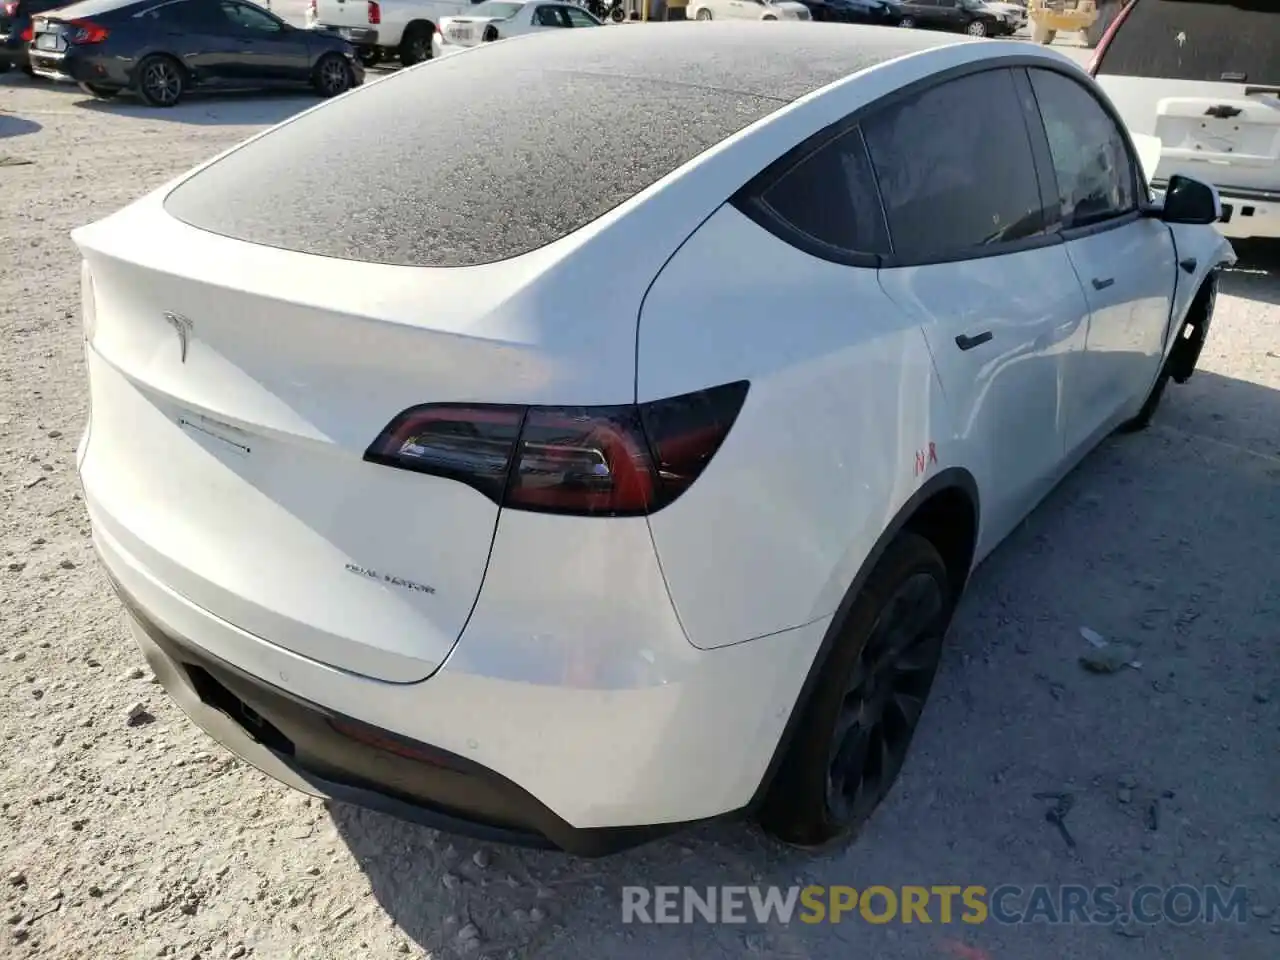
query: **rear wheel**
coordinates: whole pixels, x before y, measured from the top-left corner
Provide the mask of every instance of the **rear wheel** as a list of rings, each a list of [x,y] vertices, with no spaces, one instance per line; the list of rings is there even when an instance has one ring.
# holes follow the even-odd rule
[[[904,533],[892,542],[850,608],[790,746],[760,812],[761,827],[786,843],[817,848],[855,835],[890,790],[902,766],[933,681],[954,603],[947,568],[933,543],[915,533]]]
[[[713,18],[712,12],[705,8],[697,10],[695,19],[699,21],[711,21]]]
[[[402,64],[407,67],[422,62],[431,58],[431,28],[424,24],[416,23],[407,27],[402,38],[399,50],[399,58]]]
[[[320,95],[327,98],[339,95],[351,88],[353,81],[351,68],[340,54],[331,53],[325,55],[317,62],[313,75],[313,85]]]
[[[623,23],[627,17],[621,6],[616,6],[611,10],[610,18],[614,24],[618,24]]]
[[[114,88],[109,88],[94,84],[86,83],[80,83],[79,86],[82,91],[98,99],[106,100],[113,99],[117,96],[120,91]]]
[[[139,94],[147,104],[157,107],[171,107],[178,103],[185,91],[186,79],[184,70],[176,60],[166,55],[159,54],[146,57],[138,66],[137,85]]]
[[[362,65],[367,68],[371,68],[381,62],[382,56],[380,51],[376,48],[368,48],[359,51],[358,55]]]
[[[485,30],[482,36],[482,42],[493,42],[499,39],[499,35],[497,29],[491,26],[485,28]]]

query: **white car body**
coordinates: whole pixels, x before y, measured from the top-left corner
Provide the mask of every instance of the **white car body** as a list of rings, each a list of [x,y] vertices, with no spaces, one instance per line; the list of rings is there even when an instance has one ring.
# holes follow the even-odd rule
[[[1018,4],[1002,2],[995,0],[984,0],[983,5],[999,15],[1007,21],[1019,27],[1025,26],[1028,20],[1028,13],[1026,7]]]
[[[793,0],[694,0],[687,9],[687,17],[698,20],[755,20],[778,21],[786,20],[805,21],[812,19],[808,8]]]
[[[1164,148],[1154,182],[1161,187],[1174,173],[1197,177],[1218,187],[1228,218],[1218,226],[1229,238],[1280,237],[1280,5],[1241,6],[1205,1],[1142,0],[1117,19],[1112,36],[1101,44],[1089,71],[1109,95],[1132,132],[1159,137]]]
[[[768,789],[837,629],[885,550],[907,528],[944,535],[955,587],[1093,446],[1141,408],[1202,286],[1233,254],[1210,226],[1169,225],[1144,213],[1079,234],[1027,239],[1010,252],[925,263],[839,260],[784,239],[735,200],[798,144],[938,74],[1006,78],[1005,61],[1093,85],[1061,54],[1020,43],[878,28],[723,24],[685,30],[662,25],[536,36],[407,71],[294,117],[72,236],[83,255],[85,350],[92,405],[77,460],[96,550],[130,610],[133,633],[166,689],[203,729],[285,783],[445,826],[595,853],[650,835],[647,830],[748,808]],[[636,195],[561,177],[597,155],[626,155]],[[419,113],[434,121],[391,138],[372,134]],[[307,174],[320,168],[331,181],[317,194]],[[574,91],[604,87],[582,108]]]
[[[463,14],[476,5],[476,0],[311,0],[305,16],[307,28],[329,28],[348,39],[362,54],[367,61],[398,59],[408,66],[432,56],[432,40],[438,23],[444,18]]]
[[[535,0],[486,0],[464,16],[441,18],[433,38],[433,55],[438,56],[461,51],[488,41],[556,29],[601,26],[601,22],[580,6],[572,3],[542,2]]]

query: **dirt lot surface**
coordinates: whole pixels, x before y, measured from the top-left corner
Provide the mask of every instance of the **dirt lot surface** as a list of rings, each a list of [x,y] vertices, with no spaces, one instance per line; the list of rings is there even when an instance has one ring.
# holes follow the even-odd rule
[[[1225,277],[1213,332],[1195,380],[1170,390],[1154,427],[1142,435],[1106,442],[979,571],[964,601],[920,735],[900,782],[857,846],[818,860],[775,846],[744,825],[718,825],[600,862],[493,847],[294,795],[232,759],[196,731],[150,680],[93,556],[72,463],[87,411],[78,309],[77,257],[67,234],[239,139],[313,102],[310,98],[196,100],[169,112],[98,103],[12,75],[0,78],[0,730],[0,956],[75,958],[310,958],[487,957],[554,958],[853,957],[976,960],[1155,958],[1258,960],[1280,956],[1280,491],[1280,248],[1241,245],[1242,267]],[[1140,927],[919,924],[622,926],[619,889],[626,884],[793,884],[924,884],[1240,884],[1250,891],[1247,922]],[[1083,627],[1134,646],[1140,666],[1101,676],[1082,670]],[[1070,791],[1076,803],[1066,819],[1074,850],[1045,818],[1044,791]],[[126,721],[136,703],[156,718],[135,727]]]

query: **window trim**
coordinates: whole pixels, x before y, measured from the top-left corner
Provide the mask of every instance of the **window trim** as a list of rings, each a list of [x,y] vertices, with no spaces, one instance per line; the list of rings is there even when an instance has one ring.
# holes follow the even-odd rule
[[[945,83],[992,70],[1010,70],[1017,85],[1019,68],[1043,68],[1079,82],[1079,68],[1037,56],[1014,54],[955,66],[904,85],[860,107],[802,141],[749,180],[727,201],[759,226],[791,245],[818,258],[851,266],[892,268],[960,262],[1019,253],[1066,242],[1063,230],[987,248],[977,248],[926,259],[887,254],[858,253],[824,245],[771,214],[756,198],[797,164],[831,140],[858,126],[870,116]],[[1113,104],[1100,89],[1093,90],[1095,96],[1118,125],[1131,159],[1138,154]],[[1137,217],[1150,216],[1149,190],[1140,165],[1133,164],[1139,185]],[[1035,156],[1035,137],[1024,107],[1020,112]],[[1035,168],[1043,197],[1044,189],[1043,169],[1037,161]],[[881,197],[881,214],[888,226],[887,214]],[[1097,224],[1075,230],[1097,231]],[[1043,125],[1037,113],[1036,118],[1043,136]],[[1102,225],[1109,229],[1114,223],[1105,220]],[[892,230],[888,237],[893,251]],[[881,194],[877,176],[876,193]]]
[[[1150,191],[1140,160],[1127,128],[1110,102],[1096,85],[1090,86],[1066,71],[1054,70],[1069,81],[1074,83],[1093,99],[1108,117],[1119,132],[1132,174],[1135,207],[1096,223],[1067,228],[1064,224],[1057,232],[1066,241],[1088,237],[1124,227],[1148,216]],[[1057,207],[1060,199],[1060,189],[1040,105],[1030,74],[1031,67],[1025,67],[1018,71],[1035,105],[1034,111],[1024,106],[1025,119],[1035,148],[1037,168],[1047,208]]]

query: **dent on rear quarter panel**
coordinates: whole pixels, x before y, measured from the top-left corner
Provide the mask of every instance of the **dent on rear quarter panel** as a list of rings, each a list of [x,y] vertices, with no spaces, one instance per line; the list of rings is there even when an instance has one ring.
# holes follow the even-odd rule
[[[701,648],[720,647],[792,627],[832,613],[884,526],[926,476],[916,474],[916,451],[929,448],[931,408],[943,410],[925,339],[881,292],[874,269],[848,267],[818,259],[789,246],[726,204],[695,233],[657,277],[642,307],[638,340],[637,399],[644,401],[744,378],[751,382],[747,400],[727,439],[698,481],[678,501],[650,518],[651,531],[673,601],[691,642]]]

